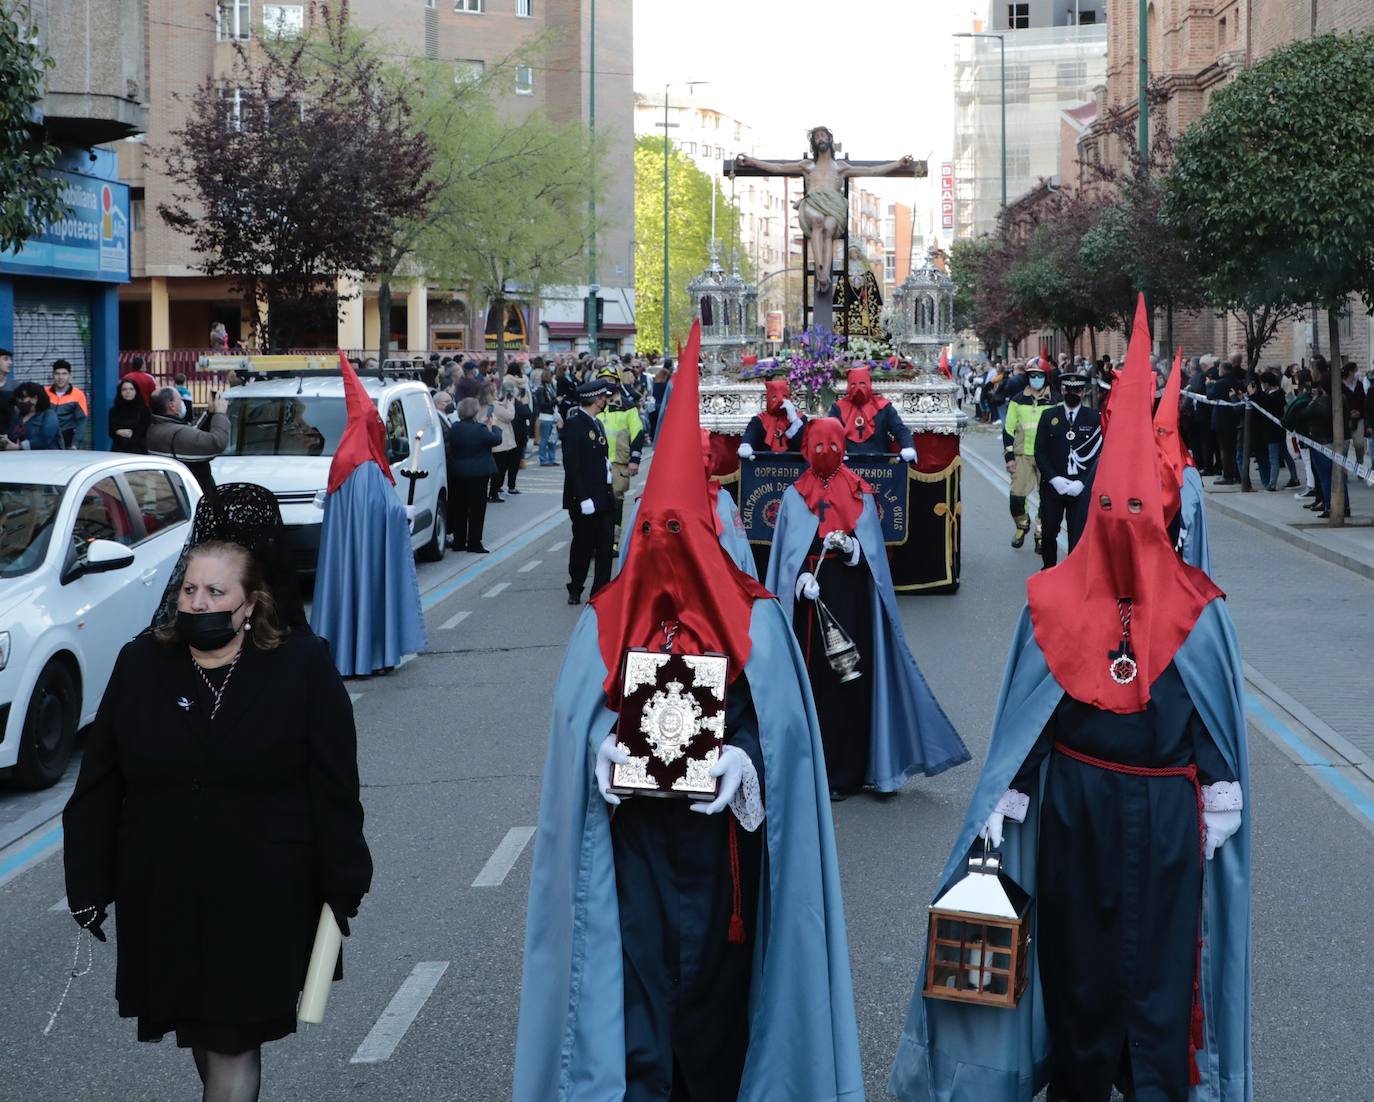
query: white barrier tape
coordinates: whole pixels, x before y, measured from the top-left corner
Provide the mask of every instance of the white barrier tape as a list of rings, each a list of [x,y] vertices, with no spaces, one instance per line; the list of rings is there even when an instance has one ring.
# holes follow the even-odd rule
[[[1320,443],[1310,438],[1285,428],[1280,419],[1268,411],[1247,399],[1237,402],[1228,402],[1212,399],[1190,392],[1183,392],[1180,397],[1214,406],[1224,406],[1238,408],[1248,407],[1265,417],[1288,433],[1303,445],[1327,457],[1358,479],[1364,480],[1370,487],[1374,487],[1374,468],[1366,464],[1359,464],[1353,459],[1344,455],[1338,455],[1329,445]]]

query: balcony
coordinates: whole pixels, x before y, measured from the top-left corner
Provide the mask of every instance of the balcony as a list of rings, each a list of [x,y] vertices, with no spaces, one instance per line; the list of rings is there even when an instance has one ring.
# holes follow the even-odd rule
[[[51,3],[37,11],[41,44],[54,61],[41,107],[44,126],[53,140],[82,148],[113,141],[147,131],[149,115],[144,80],[144,4],[139,0],[74,0],[62,3]]]

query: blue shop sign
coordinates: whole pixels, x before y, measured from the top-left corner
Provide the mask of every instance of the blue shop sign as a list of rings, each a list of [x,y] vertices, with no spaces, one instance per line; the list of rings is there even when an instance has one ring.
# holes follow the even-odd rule
[[[799,453],[771,453],[762,453],[754,459],[740,461],[739,514],[749,542],[757,544],[771,544],[781,505],[782,496],[809,465]],[[891,547],[906,543],[909,508],[909,466],[896,455],[857,454],[846,457],[845,465],[873,486],[875,500],[885,543]]]
[[[51,224],[40,234],[28,240],[19,251],[0,253],[0,273],[30,275],[104,282],[127,283],[130,279],[130,244],[129,189],[126,184],[63,171],[49,173],[64,182],[63,199],[69,210],[65,217]]]

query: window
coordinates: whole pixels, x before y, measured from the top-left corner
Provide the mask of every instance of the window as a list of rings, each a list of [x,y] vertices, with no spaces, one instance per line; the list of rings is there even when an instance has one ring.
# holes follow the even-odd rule
[[[516,66],[516,95],[532,95],[534,90],[534,72],[532,66]]]
[[[312,456],[333,455],[348,419],[343,398],[303,396],[302,397],[237,399],[229,402],[230,438],[223,455],[236,456],[308,455]]]
[[[251,93],[238,88],[226,88],[220,90],[220,96],[226,110],[226,125],[227,129],[237,132],[244,130],[247,124],[251,107]]]
[[[394,466],[408,457],[410,453],[410,447],[406,420],[401,401],[397,400],[392,402],[388,410],[386,419],[387,453],[388,461]]]
[[[425,8],[433,11],[436,7],[436,0],[425,0]]]
[[[718,159],[723,159],[724,155],[724,149],[720,146],[716,146],[714,152],[715,157]]]
[[[886,251],[884,258],[884,278],[886,282],[895,282],[896,276],[896,254],[892,251]]]
[[[64,486],[21,483],[0,483],[0,578],[17,577],[34,571],[41,565],[46,555],[64,494]]]
[[[1031,166],[1030,149],[1026,147],[1010,147],[1007,152],[1007,174],[1009,179],[1028,179],[1031,175]]]
[[[265,38],[273,39],[292,38],[301,35],[304,30],[304,4],[264,4],[262,9],[263,13],[263,34]]]
[[[516,0],[516,17],[527,18],[532,17],[532,13],[533,0]]]
[[[1225,45],[1227,38],[1227,18],[1223,15],[1219,21],[1219,28],[1218,41],[1219,45]]]
[[[167,472],[159,470],[126,471],[126,478],[142,518],[146,535],[151,536],[173,526],[189,520],[184,497]]]
[[[248,39],[250,35],[251,21],[250,0],[220,0],[216,7],[217,41],[227,41],[237,39]]]
[[[1096,25],[1097,21],[1097,13],[1093,11],[1079,12],[1078,25]]]
[[[146,227],[145,218],[145,208],[146,200],[142,199],[130,201],[131,215],[133,226],[136,231],[144,231]]]
[[[461,59],[454,62],[455,70],[454,79],[456,84],[472,83],[480,80],[484,77],[485,65],[483,60],[469,59]]]
[[[1028,29],[1030,24],[1029,9],[1029,3],[1009,3],[1008,8],[1008,29]]]
[[[480,14],[484,12],[485,0],[454,0],[454,12],[466,12]]]
[[[78,562],[84,559],[86,545],[94,539],[107,539],[129,547],[134,541],[134,530],[122,494],[114,478],[108,477],[97,482],[86,492],[78,509],[72,537],[74,558]]]
[[[1006,94],[1008,103],[1027,103],[1029,99],[1030,83],[1031,74],[1029,65],[1019,64],[1008,64],[1006,68]]]
[[[697,151],[697,143],[693,142],[681,142],[681,151],[691,156],[695,156]]]
[[[1087,79],[1087,63],[1083,59],[1073,61],[1059,62],[1057,68],[1058,83],[1062,86],[1074,87],[1085,83]]]

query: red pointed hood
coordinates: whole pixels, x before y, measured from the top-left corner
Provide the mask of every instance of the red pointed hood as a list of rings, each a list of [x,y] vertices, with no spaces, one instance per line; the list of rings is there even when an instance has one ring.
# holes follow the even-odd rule
[[[791,450],[792,445],[786,435],[786,431],[790,423],[787,415],[783,408],[783,402],[790,398],[790,388],[787,379],[780,378],[765,381],[765,407],[758,415],[764,431],[764,439],[772,452],[782,452]]]
[[[699,372],[700,322],[694,325],[674,378],[673,417],[663,426],[636,517],[633,540],[621,573],[590,600],[598,617],[600,650],[608,672],[604,686],[610,707],[619,709],[624,651],[634,647],[662,648],[665,621],[677,621],[674,649],[686,653],[724,653],[730,657],[729,680],[742,673],[752,648],[749,633],[753,601],[770,597],[766,589],[735,566],[717,540],[714,503],[708,491],[699,418]]]
[[[940,374],[947,378],[953,377],[949,362],[947,346],[942,346],[938,367]]]
[[[375,403],[371,400],[348,359],[340,351],[339,355],[347,412],[347,423],[330,466],[326,492],[332,494],[344,483],[357,467],[369,461],[375,461],[389,480],[395,483],[386,454],[385,430]]]
[[[1142,295],[1139,303],[1125,366],[1117,375],[1113,390],[1113,429],[1104,444],[1090,492],[1092,496],[1086,529],[1074,550],[1062,564],[1029,579],[1028,600],[1035,636],[1058,683],[1076,700],[1118,713],[1137,713],[1147,708],[1151,684],[1170,664],[1207,603],[1224,594],[1203,572],[1181,562],[1167,536],[1150,411],[1154,379],[1149,360],[1150,342]],[[1129,618],[1130,651],[1137,666],[1135,679],[1121,685],[1112,676],[1113,657],[1122,651],[1124,612]]]
[[[1180,409],[1182,353],[1179,347],[1154,417],[1154,431],[1161,489],[1163,496],[1163,513],[1166,525],[1170,524],[1181,508],[1181,492],[1184,470],[1191,462],[1191,456],[1178,428]]]
[[[850,368],[847,373],[847,389],[845,394],[837,403],[848,438],[857,442],[867,441],[874,433],[876,416],[880,410],[889,404],[886,399],[873,393],[870,367]]]
[[[818,520],[818,536],[823,537],[833,531],[853,532],[862,512],[865,494],[873,493],[871,485],[844,465],[846,439],[844,427],[837,419],[826,417],[809,421],[805,429],[802,450],[809,467],[797,479],[795,487]]]

